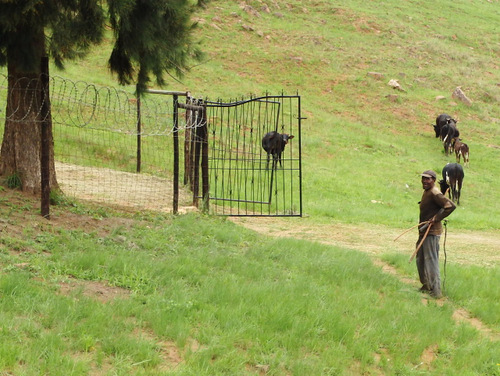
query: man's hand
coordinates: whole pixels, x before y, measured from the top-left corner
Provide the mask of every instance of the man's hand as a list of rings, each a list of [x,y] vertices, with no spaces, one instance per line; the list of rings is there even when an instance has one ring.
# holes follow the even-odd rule
[[[424,225],[419,228],[419,232],[422,233],[424,233],[428,226],[429,226],[430,222],[428,220],[428,222],[424,224]]]
[[[427,221],[424,225],[419,228],[419,232],[423,234],[430,225],[434,224],[435,218],[435,216],[433,217]]]

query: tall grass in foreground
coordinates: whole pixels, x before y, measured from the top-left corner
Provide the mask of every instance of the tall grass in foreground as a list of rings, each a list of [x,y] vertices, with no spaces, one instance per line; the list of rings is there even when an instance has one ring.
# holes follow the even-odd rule
[[[422,295],[374,266],[366,254],[304,241],[262,238],[225,220],[189,215],[182,217],[145,218],[126,229],[119,225],[104,233],[67,230],[39,233],[27,229],[28,237],[13,250],[13,239],[2,237],[0,252],[0,301],[1,323],[0,370],[13,374],[85,375],[89,374],[142,375],[256,375],[265,372],[270,375],[405,374],[466,375],[499,374],[500,343],[489,340],[467,325],[455,326],[452,317],[452,308],[448,303],[441,307],[432,302],[421,304]],[[122,287],[130,292],[103,303],[87,296],[83,288],[64,293],[68,278]],[[468,278],[459,274],[453,278],[453,284],[468,283]],[[483,281],[495,280],[494,274],[479,270]],[[492,310],[489,321],[498,327],[499,317]],[[423,354],[432,351],[432,361],[423,361]],[[487,294],[487,282],[476,290]]]
[[[498,282],[500,279],[500,270],[498,267],[488,268],[472,265],[445,264],[445,254],[441,250],[441,274],[442,284],[446,294],[450,299],[458,305],[467,308],[473,316],[478,317],[488,326],[500,331],[500,291],[498,288]],[[409,275],[415,275],[415,267],[414,263],[408,264],[406,257],[400,255],[386,254],[382,258],[399,268],[398,269]]]

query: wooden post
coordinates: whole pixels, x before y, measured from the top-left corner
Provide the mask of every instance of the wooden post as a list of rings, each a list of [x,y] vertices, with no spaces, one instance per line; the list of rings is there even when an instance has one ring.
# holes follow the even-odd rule
[[[51,130],[50,107],[49,82],[49,61],[48,56],[42,56],[41,61],[41,72],[40,76],[41,90],[41,115],[42,119],[40,132],[41,138],[40,150],[41,186],[41,214],[45,219],[50,219],[50,138]]]
[[[137,116],[137,161],[136,172],[140,173],[141,169],[141,134],[142,130],[141,121],[141,103],[140,96],[138,92],[136,86],[136,94]]]
[[[191,111],[191,119],[190,124],[192,128],[191,129],[189,141],[189,175],[188,179],[190,184],[191,191],[194,191],[194,185],[195,173],[194,171],[196,167],[195,162],[196,138],[197,123],[198,121],[197,117],[198,115],[198,111],[193,109]]]
[[[193,206],[198,207],[199,175],[201,152],[201,146],[203,138],[203,127],[200,123],[200,118],[203,114],[205,107],[197,105],[177,103],[177,107],[183,108],[187,110],[190,110],[196,120],[194,126],[195,130],[190,132],[192,140],[190,148],[190,153],[194,153],[193,159],[190,158],[190,170],[192,173],[192,178],[190,178],[191,184],[191,189],[193,193]],[[207,159],[208,157],[208,151],[207,153]],[[207,178],[208,180],[208,173]]]
[[[186,125],[184,143],[184,176],[183,181],[185,186],[186,185],[191,182],[191,168],[192,163],[191,154],[191,142],[192,132],[193,118],[193,114],[191,109],[186,108],[185,115],[185,119]],[[186,92],[186,104],[190,104],[191,100],[190,92]]]
[[[191,110],[186,110],[185,115],[186,125],[184,143],[184,176],[183,180],[185,186],[190,182],[191,172],[190,173],[191,167],[190,151],[191,141],[192,114]]]
[[[173,214],[178,214],[178,208],[179,186],[179,152],[178,129],[178,96],[174,94],[173,99],[173,112],[174,116],[173,135],[174,158],[173,195]]]
[[[202,158],[201,162],[202,176],[202,187],[203,207],[203,211],[209,211],[209,183],[208,148],[208,128],[207,121],[206,104],[201,112],[202,120],[201,128],[202,138]]]
[[[194,145],[194,153],[193,174],[192,190],[193,194],[193,206],[198,207],[199,180],[200,159],[200,155],[202,134],[202,129],[197,122],[195,130]],[[198,120],[200,110],[196,110],[195,112],[197,116],[196,117]]]

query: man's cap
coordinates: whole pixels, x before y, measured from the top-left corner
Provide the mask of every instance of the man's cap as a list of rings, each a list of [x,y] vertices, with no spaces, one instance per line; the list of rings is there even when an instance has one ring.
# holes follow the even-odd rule
[[[433,178],[435,181],[437,177],[437,176],[435,172],[432,170],[427,170],[425,171],[420,175],[424,177]]]

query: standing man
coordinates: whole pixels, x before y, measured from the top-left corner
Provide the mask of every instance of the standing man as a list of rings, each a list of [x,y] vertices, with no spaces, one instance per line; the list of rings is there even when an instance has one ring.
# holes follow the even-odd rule
[[[436,178],[436,173],[431,170],[426,170],[421,175],[421,180],[424,191],[420,203],[420,213],[419,238],[416,245],[422,244],[416,256],[416,262],[420,280],[422,284],[421,291],[426,291],[436,298],[442,297],[439,264],[439,242],[442,231],[442,227],[441,220],[445,218],[455,210],[456,205],[449,199],[435,186]]]

